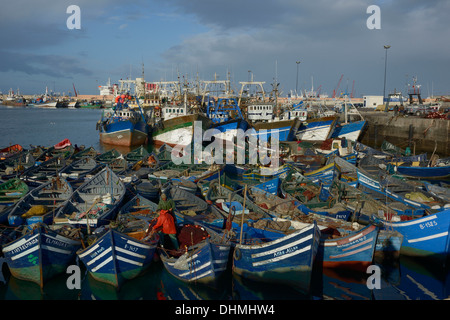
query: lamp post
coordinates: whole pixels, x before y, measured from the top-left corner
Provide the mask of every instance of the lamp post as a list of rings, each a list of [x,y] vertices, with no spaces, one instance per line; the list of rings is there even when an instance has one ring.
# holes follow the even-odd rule
[[[386,82],[386,78],[387,62],[387,53],[388,49],[392,46],[388,45],[384,45],[385,53],[385,68],[384,79],[384,83],[383,100],[383,104],[385,99]]]
[[[296,61],[297,66],[297,70],[296,83],[296,96],[298,96],[298,80],[299,64],[302,62],[300,61]]]

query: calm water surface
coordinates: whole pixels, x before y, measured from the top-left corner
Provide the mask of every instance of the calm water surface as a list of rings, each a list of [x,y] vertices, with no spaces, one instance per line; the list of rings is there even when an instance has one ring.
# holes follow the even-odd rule
[[[235,277],[228,271],[215,288],[207,287],[197,284],[188,285],[175,279],[166,272],[160,261],[153,264],[142,276],[127,283],[118,292],[110,286],[96,281],[89,276],[80,262],[82,276],[81,289],[68,290],[66,282],[69,275],[62,275],[52,280],[41,290],[37,285],[11,277],[7,265],[0,260],[3,271],[0,275],[0,299],[7,300],[153,300],[163,299],[184,300],[306,300],[310,299],[365,300],[442,300],[450,297],[449,269],[435,266],[430,263],[401,258],[396,264],[389,266],[381,266],[381,289],[368,289],[367,280],[370,274],[360,274],[340,272],[315,273],[312,282],[312,294],[307,296],[300,294],[290,287],[262,284]],[[92,146],[101,152],[113,147],[100,144],[95,125],[104,110],[98,109],[43,109],[32,107],[17,108],[0,105],[1,124],[0,129],[0,148],[13,144],[20,144],[26,148],[30,145],[51,146],[67,138],[74,144]],[[125,152],[130,151],[126,149],[118,151]]]
[[[51,146],[67,138],[74,144],[94,147],[97,151],[102,152],[114,148],[100,143],[98,131],[96,129],[96,123],[101,117],[103,109],[85,109],[81,108],[75,109],[62,108],[50,109],[31,107],[8,107],[0,104],[0,117],[1,121],[0,132],[0,147],[5,147],[14,144],[19,144],[26,148],[30,148],[30,145]],[[113,146],[121,152],[129,151],[129,148],[119,147]]]

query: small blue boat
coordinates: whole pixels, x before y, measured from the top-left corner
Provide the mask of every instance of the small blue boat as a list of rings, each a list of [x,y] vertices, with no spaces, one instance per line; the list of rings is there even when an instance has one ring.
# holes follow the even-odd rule
[[[107,166],[91,178],[86,181],[74,191],[72,195],[56,213],[54,221],[59,224],[69,224],[80,227],[85,228],[89,225],[91,227],[97,227],[107,224],[112,220],[114,220],[119,208],[125,196],[126,189],[124,184],[116,174]]]
[[[125,281],[133,279],[142,274],[152,262],[156,249],[157,244],[159,240],[159,236],[155,235],[147,241],[140,240],[133,237],[124,232],[120,232],[110,227],[106,232],[101,235],[98,239],[87,248],[79,250],[77,254],[93,278],[101,282],[107,283],[119,289]],[[148,222],[144,220],[139,220],[143,223],[148,226]]]
[[[373,222],[384,229],[396,231],[403,235],[403,241],[400,254],[416,257],[429,258],[444,264],[449,254],[450,238],[449,240],[450,208],[443,211],[406,221],[392,222],[373,216]]]
[[[254,186],[256,188],[262,189],[263,190],[269,193],[277,195],[280,187],[281,181],[282,180],[278,177],[276,177],[270,180]]]
[[[244,224],[243,231],[245,235],[242,243],[236,244],[233,256],[233,273],[245,278],[265,282],[285,283],[295,287],[301,291],[309,292],[313,265],[319,245],[320,232],[315,222],[306,227],[289,234],[254,228]]]
[[[75,185],[78,183],[82,183],[87,175],[92,174],[95,170],[99,170],[101,165],[96,161],[92,158],[86,157],[87,158],[82,158],[71,163],[67,165],[58,172],[59,176],[65,178],[71,185]]]
[[[49,181],[30,191],[14,205],[8,215],[8,222],[10,226],[19,226],[23,224],[30,225],[41,222],[49,225],[53,223],[53,219],[58,211],[70,198],[73,194],[73,188],[66,179],[59,177],[54,177]]]
[[[370,195],[374,198],[382,202],[396,204],[391,206],[399,215],[419,216],[424,215],[426,211],[430,211],[431,206],[430,203],[424,203],[407,198],[414,192],[414,187],[407,184],[407,183],[389,176],[379,177],[380,181],[378,181],[373,177],[362,169],[358,169],[357,173],[360,190]],[[427,191],[419,191],[426,198]]]
[[[321,241],[317,255],[318,262],[321,263],[324,268],[342,268],[365,272],[368,266],[372,264],[377,241],[378,231],[378,227],[371,225],[369,225],[364,228],[356,232],[353,232],[346,236],[336,239],[326,239]]]
[[[414,166],[400,165],[396,166],[392,165],[393,166],[392,170],[401,175],[412,178],[431,179],[446,179],[450,178],[450,165],[437,166],[433,167],[419,166]],[[389,165],[388,168],[389,171]]]
[[[74,236],[66,236],[62,233],[62,229],[58,231],[53,230],[44,224],[36,224],[34,228],[15,240],[3,246],[2,250],[12,275],[16,278],[33,282],[37,284],[41,287],[50,279],[57,275],[65,273],[68,266],[75,263],[76,252],[81,246],[81,240],[75,237],[78,233],[73,233]]]
[[[222,274],[226,271],[231,247],[231,243],[228,237],[221,232],[217,232],[207,227],[198,225],[205,233],[205,238],[198,242],[188,246],[184,246],[180,243],[180,249],[186,248],[186,252],[179,256],[172,255],[164,247],[159,250],[160,257],[166,270],[174,277],[188,283],[193,282],[208,284],[214,284]],[[193,225],[185,225],[185,227],[189,227]],[[180,234],[183,232],[181,229]]]

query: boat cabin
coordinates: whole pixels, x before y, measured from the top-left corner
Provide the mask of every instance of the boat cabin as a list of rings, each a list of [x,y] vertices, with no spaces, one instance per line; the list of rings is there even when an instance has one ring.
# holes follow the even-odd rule
[[[282,120],[288,120],[297,118],[301,121],[306,121],[307,119],[308,112],[305,110],[291,110],[289,111],[285,111],[282,115]]]
[[[270,104],[266,104],[262,105],[249,105],[247,109],[247,117],[249,121],[271,121],[273,118],[273,110],[274,106]]]
[[[165,105],[162,109],[162,118],[165,120],[171,119],[176,117],[183,116],[187,114],[187,109],[186,105]]]

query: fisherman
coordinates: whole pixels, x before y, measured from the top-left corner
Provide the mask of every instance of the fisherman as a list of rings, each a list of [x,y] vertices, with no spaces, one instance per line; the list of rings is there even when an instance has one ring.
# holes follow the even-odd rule
[[[172,214],[175,207],[175,203],[173,199],[167,199],[167,195],[163,192],[161,195],[160,201],[159,201],[158,205],[157,210],[167,210],[171,212]]]
[[[154,232],[158,232],[164,246],[164,236],[168,235],[172,243],[175,250],[179,249],[178,241],[176,236],[177,232],[175,221],[173,214],[173,210],[175,206],[173,199],[167,199],[167,195],[163,192],[157,208],[159,215],[156,222],[152,229],[151,236]]]
[[[158,232],[163,245],[164,247],[164,241],[165,235],[168,235],[170,239],[175,250],[179,249],[178,241],[176,236],[177,232],[175,224],[174,219],[168,210],[160,210],[158,218],[155,225],[154,225],[150,234],[150,238],[155,232]]]

